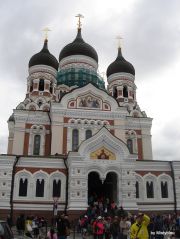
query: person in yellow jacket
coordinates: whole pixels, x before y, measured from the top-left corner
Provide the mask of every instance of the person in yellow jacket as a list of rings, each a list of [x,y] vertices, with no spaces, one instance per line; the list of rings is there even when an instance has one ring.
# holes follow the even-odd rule
[[[149,239],[149,235],[147,227],[150,221],[150,218],[146,215],[141,213],[140,215],[139,213],[136,219],[136,222],[131,226],[130,231],[130,239]]]

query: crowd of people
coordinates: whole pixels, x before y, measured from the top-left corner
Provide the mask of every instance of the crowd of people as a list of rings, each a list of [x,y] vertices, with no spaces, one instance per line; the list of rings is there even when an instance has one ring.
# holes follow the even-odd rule
[[[109,198],[102,197],[98,198],[93,196],[89,198],[89,206],[86,211],[85,214],[81,215],[78,221],[73,221],[73,224],[69,222],[68,216],[62,213],[58,215],[51,223],[51,227],[47,227],[47,221],[42,217],[24,217],[24,215],[20,215],[17,219],[16,224],[17,230],[19,235],[25,235],[30,238],[64,239],[65,239],[70,235],[70,231],[75,231],[79,233],[82,237],[82,239],[85,239],[90,237],[94,239],[152,239],[175,238],[174,233],[180,231],[180,216],[179,218],[174,214],[159,215],[155,214],[148,214],[148,215],[141,213],[131,214],[125,210],[121,207],[118,208],[115,202],[109,200]]]
[[[44,217],[30,216],[25,217],[22,213],[21,215],[19,215],[16,221],[16,226],[18,234],[18,235],[23,237],[24,235],[30,238],[39,238],[46,233],[47,229],[47,223]]]
[[[160,215],[154,214],[148,215],[141,213],[131,214],[124,210],[122,207],[118,208],[116,206],[112,208],[110,207],[108,211],[104,210],[100,210],[98,205],[94,205],[89,206],[85,214],[79,218],[77,231],[82,233],[82,238],[87,238],[90,234],[95,239],[137,239],[148,239],[148,238],[152,239],[175,238],[175,232],[177,233],[180,227],[180,219],[175,216],[174,214]]]
[[[56,220],[52,220],[51,227],[47,226],[47,221],[43,218],[45,217],[40,217],[34,216],[26,217],[22,214],[17,218],[16,222],[16,226],[18,234],[20,237],[21,235],[23,239],[25,235],[27,239],[28,238],[34,238],[39,239],[43,238],[50,239],[60,239],[58,238],[65,239],[70,233],[70,223],[67,215],[63,214],[59,215],[54,219]]]

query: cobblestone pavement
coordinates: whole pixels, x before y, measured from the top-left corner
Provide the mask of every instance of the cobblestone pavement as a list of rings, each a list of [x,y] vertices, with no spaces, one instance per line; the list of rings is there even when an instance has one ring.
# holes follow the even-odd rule
[[[69,239],[82,239],[82,238],[81,234],[76,232],[77,233],[71,232],[70,236],[66,238]],[[12,228],[12,229],[15,239],[27,239],[30,237],[24,236],[19,236],[15,227]],[[46,234],[42,235],[41,235],[40,239],[45,239],[46,238]],[[91,239],[93,237],[89,236],[88,235],[87,239]]]

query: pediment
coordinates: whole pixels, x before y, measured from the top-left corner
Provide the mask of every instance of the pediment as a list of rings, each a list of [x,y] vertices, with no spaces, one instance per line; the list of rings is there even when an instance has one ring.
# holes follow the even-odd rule
[[[108,111],[114,110],[118,108],[118,105],[115,99],[108,94],[108,93],[104,91],[99,89],[93,85],[89,84],[85,86],[84,87],[75,89],[69,93],[64,96],[61,101],[61,104],[65,107],[73,109],[93,110],[97,110]]]
[[[91,160],[97,160],[95,159],[104,160],[119,160],[121,161],[128,158],[130,154],[126,144],[122,141],[114,136],[106,127],[102,127],[98,133],[94,135],[90,138],[82,142],[79,148],[78,153],[83,157],[85,157]]]

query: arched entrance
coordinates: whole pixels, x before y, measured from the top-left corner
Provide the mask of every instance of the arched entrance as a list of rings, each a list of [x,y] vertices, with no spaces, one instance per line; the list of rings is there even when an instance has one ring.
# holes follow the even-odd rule
[[[88,176],[88,203],[91,204],[93,199],[94,200],[100,198],[109,198],[110,201],[113,201],[117,203],[117,177],[116,173],[112,172],[109,172],[107,175],[105,180],[103,182],[100,178],[98,173],[96,172],[90,172]]]

